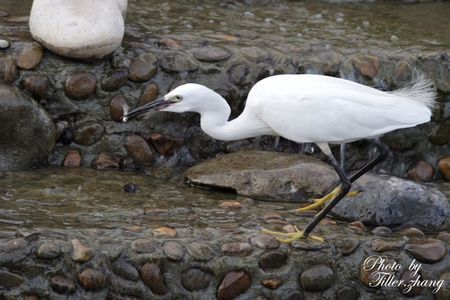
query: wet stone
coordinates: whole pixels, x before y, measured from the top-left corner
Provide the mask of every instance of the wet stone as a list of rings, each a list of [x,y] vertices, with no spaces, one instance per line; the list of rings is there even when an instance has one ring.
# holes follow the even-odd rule
[[[447,272],[440,275],[439,280],[443,280],[444,282],[444,283],[442,287],[436,294],[436,300],[445,300],[450,299],[450,272]]]
[[[286,292],[284,297],[283,298],[283,299],[288,300],[304,300],[306,299],[304,295],[301,291],[297,290],[293,290],[295,291],[290,291]]]
[[[127,193],[136,193],[140,192],[140,189],[138,185],[130,183],[126,184],[122,187],[122,189],[123,191]]]
[[[160,60],[161,67],[168,72],[190,72],[194,71],[198,69],[198,65],[197,64],[192,57],[182,52],[176,51],[178,52],[169,52],[164,55]]]
[[[345,286],[336,291],[336,300],[358,300],[360,296],[360,294],[355,288],[347,286]]]
[[[371,246],[372,250],[376,252],[380,252],[393,251],[401,249],[405,245],[405,241],[402,240],[398,241],[391,241],[379,239],[377,239],[373,241]]]
[[[151,289],[154,294],[161,295],[165,295],[168,291],[168,290],[164,282],[163,274],[162,273],[159,267],[155,264],[150,263],[146,263],[141,269],[141,276],[144,283],[145,284]]]
[[[437,235],[437,239],[441,240],[447,243],[448,244],[450,244],[450,233],[446,232],[441,232]]]
[[[6,83],[10,83],[14,82],[16,78],[18,73],[16,64],[14,60],[11,56],[8,56],[0,58],[0,81],[2,81]]]
[[[371,55],[361,55],[359,54],[352,57],[352,62],[355,69],[362,75],[369,78],[372,78],[376,76],[378,72],[380,65],[379,58]]]
[[[261,284],[265,287],[269,289],[274,290],[281,286],[283,283],[281,279],[277,278],[268,278],[270,279],[265,279],[261,281]]]
[[[178,40],[170,38],[164,38],[159,41],[159,45],[163,46],[169,49],[176,50],[180,50],[182,47],[181,42]]]
[[[44,51],[43,49],[39,44],[35,43],[27,43],[24,47],[16,57],[16,62],[18,67],[22,69],[29,70],[33,69],[37,67],[41,61],[44,55]]]
[[[75,292],[76,290],[76,286],[73,280],[72,280],[60,275],[56,275],[51,278],[50,283],[51,288],[57,293],[60,294],[71,294]]]
[[[223,201],[225,202],[221,202],[218,206],[222,208],[229,209],[242,209],[244,207],[240,202],[236,201]]]
[[[88,261],[92,258],[93,254],[92,250],[88,247],[83,244],[82,242],[77,239],[73,239],[71,242],[73,247],[72,260],[78,262],[84,262]]]
[[[346,256],[353,254],[359,246],[360,242],[357,238],[351,237],[347,238],[345,238],[337,240],[336,243],[342,252],[343,255]]]
[[[372,233],[377,236],[387,237],[392,235],[392,231],[389,227],[383,226],[378,226],[372,230]]]
[[[237,243],[227,243],[223,245],[222,245],[221,249],[223,254],[225,255],[232,256],[246,256],[250,254],[251,252],[251,247],[249,243],[241,243],[235,242]]]
[[[146,141],[141,137],[137,135],[131,135],[127,137],[127,141],[126,148],[128,153],[133,159],[136,164],[141,165],[150,165],[153,161],[153,153]]]
[[[164,226],[157,228],[152,231],[154,236],[157,237],[161,237],[172,238],[176,236],[177,234],[176,230],[170,227]]]
[[[228,72],[230,80],[234,83],[238,85],[244,84],[246,79],[249,72],[249,70],[247,66],[242,64],[240,64],[232,66]]]
[[[301,273],[300,277],[300,281],[301,285],[305,290],[312,291],[322,291],[328,289],[333,284],[335,279],[335,275],[333,270],[327,266],[323,265],[317,265],[307,269]]]
[[[159,93],[159,89],[158,85],[154,84],[155,83],[150,83],[145,86],[140,98],[139,102],[139,106],[149,103],[153,101],[157,98]]]
[[[184,254],[184,252],[183,248],[179,243],[171,241],[164,243],[163,248],[164,252],[169,259],[175,261],[179,261],[183,258]]]
[[[155,245],[153,241],[146,239],[140,239],[133,241],[131,245],[132,249],[138,253],[153,253],[155,250]]]
[[[107,285],[108,277],[100,271],[89,268],[80,273],[78,276],[80,284],[83,287],[87,290],[95,291],[103,288]]]
[[[208,273],[196,268],[193,268],[183,273],[182,278],[182,284],[184,288],[191,292],[196,291],[203,289],[207,289],[210,284],[211,280],[211,275]]]
[[[0,287],[3,287],[8,289],[13,288],[19,286],[24,282],[24,278],[21,276],[11,272],[4,270],[0,270]]]
[[[112,268],[115,274],[127,280],[134,281],[138,281],[139,279],[139,275],[138,271],[135,267],[119,258],[113,265]]]
[[[150,143],[153,145],[158,153],[165,156],[169,156],[174,155],[176,151],[180,149],[183,144],[183,140],[160,134],[161,133],[152,133],[149,138]]]
[[[93,162],[93,165],[94,169],[98,170],[102,170],[115,168],[119,168],[120,159],[112,154],[101,152]]]
[[[433,165],[432,165],[426,161],[418,161],[414,166],[414,167],[409,170],[407,174],[407,178],[411,180],[418,181],[427,182],[432,180],[434,176],[435,171]]]
[[[190,256],[195,260],[200,261],[208,261],[214,256],[214,252],[211,247],[205,244],[198,242],[191,242],[187,247],[187,251]]]
[[[115,91],[117,90],[128,82],[128,71],[124,70],[121,70],[113,73],[109,76],[104,79],[101,84],[102,89],[109,92]]]
[[[450,155],[445,157],[444,157],[439,160],[438,165],[439,169],[445,177],[446,179],[450,180]]]
[[[276,252],[270,252],[272,253],[267,253],[265,254],[260,258],[258,263],[259,267],[265,271],[267,270],[279,268],[284,266],[287,262],[288,257],[286,253]]]
[[[64,90],[67,96],[73,99],[77,100],[81,100],[86,99],[90,96],[94,94],[96,90],[96,80],[95,76],[87,72],[79,72],[70,75],[67,79],[64,86]]]
[[[136,58],[131,60],[129,68],[129,72],[128,76],[129,80],[136,82],[143,82],[147,81],[153,77],[154,77],[157,71],[156,63],[157,61],[156,57],[150,53],[143,53]]]
[[[37,248],[36,255],[37,257],[43,259],[52,259],[56,258],[60,255],[61,249],[60,245],[50,242],[42,244]]]
[[[445,145],[449,143],[450,141],[450,120],[446,120],[440,123],[432,129],[429,135],[429,139],[433,144],[438,145]]]
[[[0,250],[8,253],[25,248],[28,244],[26,240],[21,238],[17,238],[0,244]]]
[[[111,117],[114,121],[121,122],[121,119],[125,113],[126,114],[129,110],[129,107],[123,95],[118,95],[111,99],[110,106],[110,113]]]
[[[413,241],[405,246],[405,250],[409,253],[416,259],[421,262],[428,263],[435,263],[440,261],[444,258],[447,253],[447,249],[445,245],[441,241],[433,239],[426,239],[424,240],[417,240]]]
[[[410,282],[414,281],[414,282],[418,280],[420,283],[422,277],[419,271],[415,275],[414,272],[416,271],[409,270],[405,270],[402,274],[400,278],[400,280],[404,280],[404,283],[398,286],[399,291],[404,295],[409,297],[413,297],[419,295],[423,289],[419,284],[414,285],[413,288],[409,287],[410,283]]]
[[[251,283],[251,279],[249,275],[243,271],[232,271],[227,273],[221,283],[218,289],[218,300],[229,300],[234,299],[238,296],[246,292],[250,287]]]
[[[0,39],[0,50],[2,50],[6,49],[10,47],[10,43],[6,40]]]
[[[46,98],[50,87],[50,82],[47,76],[39,74],[35,74],[28,76],[23,82],[23,87],[34,96],[39,99],[43,99]]]
[[[75,138],[74,139],[77,144],[84,145],[88,146],[93,144],[98,141],[102,137],[104,133],[104,129],[102,125],[95,123],[91,123],[93,124],[87,124],[78,129],[75,134]]]
[[[277,239],[274,237],[270,235],[264,234],[259,234],[257,235],[251,239],[251,243],[257,247],[264,250],[269,249],[276,249],[279,247],[279,243]]]
[[[413,237],[424,237],[425,235],[422,230],[421,230],[417,228],[412,227],[410,228],[406,228],[397,232],[397,234],[404,236]]]
[[[68,151],[63,163],[64,167],[75,168],[76,168],[80,167],[82,159],[80,154],[78,150],[68,150]]]
[[[310,251],[316,251],[324,249],[329,247],[326,243],[322,243],[314,241],[309,240],[307,241],[302,241],[298,240],[291,243],[291,247],[299,250]]]
[[[223,60],[228,59],[231,55],[231,53],[227,50],[217,47],[206,47],[204,48],[200,48],[194,49],[194,56],[197,60],[210,63],[219,62]]]

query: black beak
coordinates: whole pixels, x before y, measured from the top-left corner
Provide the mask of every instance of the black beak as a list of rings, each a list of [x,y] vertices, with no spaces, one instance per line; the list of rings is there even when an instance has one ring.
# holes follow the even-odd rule
[[[159,98],[155,100],[154,101],[144,105],[133,110],[124,115],[121,119],[121,121],[126,122],[130,119],[136,118],[138,116],[148,112],[152,110],[157,110],[170,106],[173,102],[166,100],[163,98]]]

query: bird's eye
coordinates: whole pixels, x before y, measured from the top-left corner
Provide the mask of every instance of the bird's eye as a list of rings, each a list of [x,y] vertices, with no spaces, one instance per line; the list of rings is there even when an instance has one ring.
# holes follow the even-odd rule
[[[182,97],[180,95],[176,95],[176,97],[175,95],[173,99],[178,102],[182,100]]]

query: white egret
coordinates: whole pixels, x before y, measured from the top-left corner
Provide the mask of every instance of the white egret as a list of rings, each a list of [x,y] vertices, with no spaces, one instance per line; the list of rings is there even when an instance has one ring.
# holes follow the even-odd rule
[[[386,157],[387,151],[386,147],[378,143],[379,154],[361,169],[349,177],[345,175],[330,149],[329,144],[341,144],[363,139],[373,139],[393,130],[410,127],[429,122],[435,102],[435,90],[425,76],[415,71],[410,84],[403,88],[392,92],[383,91],[347,80],[328,76],[300,74],[292,75],[278,75],[266,78],[256,83],[249,93],[245,107],[239,117],[229,121],[231,110],[225,99],[211,89],[198,84],[190,83],[179,86],[158,100],[135,109],[124,116],[123,121],[153,110],[176,112],[196,112],[201,115],[200,124],[203,131],[213,138],[226,141],[243,139],[263,135],[280,136],[299,143],[315,143],[326,154],[340,178],[340,184],[335,187],[333,191],[306,209],[310,209],[328,203],[325,207],[307,226],[304,231],[297,230],[295,233],[267,232],[283,237],[282,241],[290,242],[303,237],[307,237],[328,212],[350,191],[351,183]]]

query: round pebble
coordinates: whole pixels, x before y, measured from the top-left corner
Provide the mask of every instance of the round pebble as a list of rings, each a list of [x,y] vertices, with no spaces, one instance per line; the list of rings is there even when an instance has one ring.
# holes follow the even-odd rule
[[[210,284],[211,280],[211,275],[208,273],[196,268],[193,268],[183,273],[182,278],[182,283],[183,287],[192,292],[208,288]]]
[[[179,243],[171,241],[164,243],[163,248],[164,251],[166,255],[170,260],[179,261],[183,258],[184,254],[184,252],[183,248]]]
[[[64,90],[67,96],[71,98],[76,100],[80,100],[85,99],[94,94],[96,90],[96,80],[95,76],[87,72],[80,72],[69,75],[67,79],[64,86]]]
[[[48,242],[50,243],[45,243],[40,245],[37,249],[36,254],[37,257],[43,259],[52,259],[57,258],[60,254],[60,250],[61,252],[60,246],[54,243]]]
[[[158,295],[164,295],[168,293],[168,290],[164,282],[163,274],[162,273],[159,267],[155,264],[150,263],[146,263],[141,269],[141,276],[144,283],[145,284],[152,290],[152,292]]]
[[[309,268],[302,272],[300,276],[300,281],[301,285],[305,290],[312,291],[322,291],[328,289],[333,284],[335,279],[335,275],[333,270],[327,266],[323,265],[317,265]]]
[[[88,268],[80,273],[78,277],[80,282],[80,285],[84,287],[87,290],[95,291],[104,288],[107,284],[107,276],[101,272],[101,271]]]
[[[234,299],[241,294],[245,293],[249,289],[251,285],[251,278],[246,272],[242,271],[232,271],[227,273],[221,283],[218,289],[218,300],[229,300]]]

